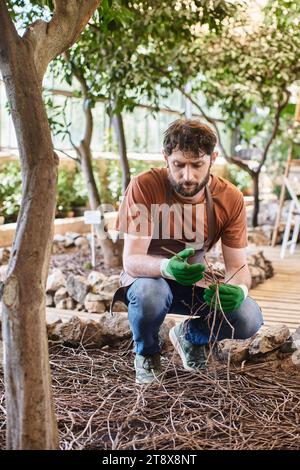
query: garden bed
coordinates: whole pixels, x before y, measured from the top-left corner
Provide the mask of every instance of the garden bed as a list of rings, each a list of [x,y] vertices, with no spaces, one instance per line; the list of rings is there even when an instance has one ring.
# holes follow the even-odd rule
[[[50,347],[50,362],[52,371],[54,398],[60,438],[60,448],[64,450],[83,449],[107,449],[206,450],[218,449],[227,450],[264,450],[277,449],[299,450],[299,405],[300,383],[299,375],[291,375],[290,370],[275,369],[268,363],[227,368],[227,365],[214,362],[207,373],[200,372],[192,373],[183,369],[176,355],[168,353],[163,362],[165,371],[164,382],[148,386],[135,385],[134,376],[132,344],[126,340],[120,347],[105,347],[101,349],[87,351],[82,346],[76,349],[55,345]],[[0,448],[5,448],[5,405],[2,372],[0,365]]]

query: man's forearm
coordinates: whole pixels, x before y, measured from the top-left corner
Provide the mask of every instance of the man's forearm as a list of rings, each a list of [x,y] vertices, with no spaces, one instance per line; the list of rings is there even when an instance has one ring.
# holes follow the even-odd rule
[[[134,277],[152,277],[156,278],[161,277],[160,264],[163,257],[159,256],[133,254],[128,256],[127,256],[126,260],[123,260],[124,270],[130,275]]]
[[[225,278],[225,282],[233,276],[231,280],[227,282],[229,283],[228,284],[236,285],[240,285],[244,284],[249,290],[251,287],[251,275],[248,266],[245,266],[245,267],[235,274],[236,270],[228,271],[226,269]]]

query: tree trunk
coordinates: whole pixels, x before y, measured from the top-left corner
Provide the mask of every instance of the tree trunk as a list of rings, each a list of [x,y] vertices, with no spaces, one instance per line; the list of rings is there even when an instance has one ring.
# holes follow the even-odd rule
[[[231,133],[230,144],[230,155],[236,155],[236,150],[235,150],[237,146],[240,142],[240,131],[239,127],[235,127],[232,131]]]
[[[120,113],[112,115],[112,122],[114,127],[118,145],[120,161],[122,172],[122,193],[124,194],[128,185],[130,181],[130,172],[127,154],[126,144],[126,140],[124,130],[122,115]]]
[[[20,154],[22,178],[22,201],[6,279],[2,288],[3,314],[3,331],[5,355],[4,365],[7,419],[7,448],[12,449],[58,449],[58,434],[53,410],[45,315],[45,289],[51,252],[56,201],[56,190],[58,158],[54,153],[47,116],[43,104],[41,87],[33,60],[33,55],[29,45],[19,40],[7,47],[7,56],[1,58],[1,68],[18,140]]]
[[[256,172],[253,172],[252,176],[253,182],[253,187],[254,203],[254,207],[252,217],[252,226],[254,227],[258,226],[259,203],[259,177],[260,173]]]
[[[90,147],[82,141],[78,150],[80,154],[80,164],[86,185],[87,186],[89,203],[92,210],[100,210],[103,218],[103,223],[100,225],[96,225],[96,232],[101,246],[105,267],[116,267],[122,265],[122,258],[123,240],[119,239],[114,243],[109,237],[108,233],[104,227],[104,217],[102,212],[100,196],[99,194],[94,176],[92,165],[92,157]]]
[[[56,193],[58,158],[54,152],[49,125],[42,97],[42,78],[50,61],[73,44],[99,4],[101,0],[74,0],[66,2],[59,0],[53,2],[54,12],[51,21],[37,20],[28,27],[21,39],[10,16],[7,2],[3,0],[0,3],[0,65],[17,137],[21,164],[22,180],[22,200],[10,259],[5,281],[0,287],[0,294],[3,302],[2,317],[2,325],[4,344],[4,368],[7,420],[7,449],[57,449],[59,445],[57,427],[53,407],[45,311],[45,291],[51,253],[56,202]]]
[[[70,59],[68,53],[64,53],[64,58],[71,66],[73,72],[80,84],[83,96],[83,108],[85,121],[85,125],[82,138],[79,146],[77,146],[70,140],[77,153],[79,163],[82,170],[84,179],[87,187],[89,203],[92,210],[100,210],[102,216],[102,220],[101,224],[95,226],[97,235],[99,240],[103,255],[105,267],[114,267],[121,266],[122,262],[123,240],[119,239],[114,243],[105,229],[104,222],[104,217],[99,193],[94,176],[92,165],[92,158],[91,145],[93,130],[93,117],[90,103],[88,86],[83,71],[74,64]]]

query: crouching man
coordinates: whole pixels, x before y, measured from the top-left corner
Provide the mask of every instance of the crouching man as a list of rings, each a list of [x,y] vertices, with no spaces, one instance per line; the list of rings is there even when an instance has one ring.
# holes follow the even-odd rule
[[[242,193],[232,184],[225,179],[211,174],[211,168],[217,156],[215,134],[209,127],[197,120],[182,119],[173,122],[165,132],[163,144],[163,152],[166,168],[153,168],[133,178],[127,189],[119,211],[116,227],[124,236],[123,269],[121,276],[121,291],[128,308],[128,317],[135,345],[135,367],[137,383],[150,383],[157,380],[162,371],[160,357],[159,330],[168,312],[194,316],[171,329],[170,338],[186,369],[191,371],[206,369],[206,352],[208,344],[227,338],[245,339],[254,335],[263,323],[262,313],[256,302],[248,296],[251,280],[246,258],[247,236],[247,225],[246,212]],[[216,284],[207,279],[208,268],[204,256],[216,243],[220,238],[225,267],[225,278],[218,290],[218,300],[216,294]],[[121,298],[118,291],[115,301]]]

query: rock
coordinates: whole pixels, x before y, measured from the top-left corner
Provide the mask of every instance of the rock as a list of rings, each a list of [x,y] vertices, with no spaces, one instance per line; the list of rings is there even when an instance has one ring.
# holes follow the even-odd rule
[[[66,285],[66,280],[64,275],[60,269],[54,269],[50,275],[48,276],[46,288],[46,292],[55,292],[61,287],[65,287]]]
[[[66,309],[69,310],[75,310],[77,304],[75,300],[70,297],[69,296],[66,300]]]
[[[64,243],[65,241],[65,236],[64,236],[60,234],[55,234],[53,238],[53,241],[58,242]]]
[[[7,248],[0,248],[0,265],[7,264],[9,262],[10,254],[10,250]]]
[[[75,307],[76,310],[79,311],[83,311],[85,310],[84,305],[83,305],[79,303],[77,303]]]
[[[67,322],[58,321],[51,326],[48,331],[49,339],[62,341],[62,342],[74,345],[79,344],[81,340],[83,327],[81,321],[78,317],[74,316]]]
[[[119,301],[115,303],[113,308],[113,312],[126,312],[128,311],[128,307],[123,302]],[[105,299],[104,301],[105,301],[107,309],[109,312],[110,306],[110,300]]]
[[[75,246],[81,249],[85,250],[89,249],[89,245],[90,247],[88,240],[84,237],[81,236],[81,237],[76,238],[74,242]]]
[[[294,344],[296,348],[300,349],[300,327],[298,327],[292,335],[292,337]]]
[[[65,251],[65,238],[63,235],[57,234],[54,237],[52,247],[52,254],[57,254],[64,253]]]
[[[266,278],[264,269],[251,265],[249,265],[249,268],[251,276],[251,288],[253,288],[257,286],[259,284],[263,282]]]
[[[66,288],[64,287],[60,287],[55,293],[54,298],[54,302],[56,306],[60,301],[65,299],[68,298],[68,292]]]
[[[60,318],[55,321],[51,323],[46,325],[47,331],[47,335],[49,339],[55,341],[59,341],[60,339],[57,333],[58,327],[58,325],[60,325],[63,323],[61,318],[60,320]]]
[[[4,282],[6,277],[6,273],[8,268],[8,265],[4,265],[0,266],[0,282]]]
[[[170,318],[166,318],[160,328],[159,333],[159,342],[161,349],[165,351],[169,351],[174,349],[169,337],[169,332],[172,327],[176,325],[176,324],[175,320]]]
[[[293,365],[300,369],[300,348],[298,349],[293,353],[292,357],[292,361]]]
[[[264,245],[269,245],[270,241],[270,234],[267,234],[261,227],[257,227],[253,228],[249,227],[248,230],[248,240],[249,244],[254,244],[255,246]]]
[[[99,317],[99,323],[101,327],[102,340],[103,344],[113,345],[120,341],[120,340],[127,339],[131,337],[131,333],[128,320],[126,316],[122,314],[118,313],[111,315],[109,313],[105,313]]]
[[[252,281],[252,288],[263,282],[267,279],[273,276],[273,270],[272,263],[264,257],[262,250],[253,252],[253,248],[248,248],[247,255],[247,261],[251,275]],[[222,254],[217,250],[208,255],[208,259],[214,269],[220,272],[221,276],[220,279],[224,277],[225,269],[223,258]]]
[[[66,299],[61,299],[63,300],[58,301],[55,305],[56,308],[60,310],[66,310]]]
[[[280,328],[272,327],[268,330],[259,332],[258,334],[251,338],[244,340],[231,340],[229,339],[223,340],[218,343],[219,353],[219,359],[227,361],[229,352],[230,352],[230,363],[239,364],[245,361],[256,363],[275,361],[279,361],[288,354],[290,355],[295,349],[291,337],[284,339],[288,334],[286,325],[282,325]],[[276,338],[275,342],[273,338]],[[258,341],[260,342],[258,347]]]
[[[85,277],[71,274],[68,278],[66,287],[69,294],[72,298],[83,305],[84,305],[86,295],[88,294],[90,286],[89,285]]]
[[[281,357],[279,349],[275,349],[275,350],[270,351],[263,354],[258,354],[250,356],[248,362],[255,363],[260,363],[271,362],[273,363],[273,367],[278,367],[278,363],[281,361]]]
[[[91,271],[88,276],[88,278],[87,280],[89,285],[91,286],[95,286],[97,284],[101,285],[100,284],[107,279],[107,276],[104,274],[100,272],[96,271]]]
[[[52,295],[49,293],[47,293],[46,296],[46,307],[50,307],[54,306],[54,302],[53,295]]]
[[[273,229],[278,208],[279,201],[277,198],[273,200],[268,199],[260,201],[260,209],[258,217],[258,223],[261,227],[266,235],[270,232],[269,242],[273,232],[272,228]],[[289,210],[290,200],[285,200],[282,210],[282,219],[284,222],[287,218]]]
[[[104,292],[108,294],[114,294],[114,293],[118,288],[120,286],[119,279],[119,275],[112,275],[110,276],[105,278],[101,284],[97,286],[97,293],[101,293]]]
[[[81,237],[81,234],[76,232],[66,232],[65,235],[65,237],[73,240],[73,244],[77,238]]]
[[[296,351],[297,349],[297,347],[294,341],[292,336],[290,336],[285,343],[282,344],[279,349],[281,350],[279,351],[285,354],[290,354]],[[300,346],[300,341],[299,343],[299,348]]]
[[[118,288],[120,286],[119,279],[119,275],[111,275],[113,276],[106,277],[106,278],[101,284],[97,284],[92,287],[92,292],[97,294],[101,296],[101,300],[105,301],[106,302],[110,302],[112,299],[115,292]]]
[[[73,247],[74,245],[74,239],[70,237],[65,237],[64,247],[67,248]]]
[[[267,279],[271,278],[274,274],[274,269],[272,265],[271,261],[267,260],[262,253],[262,256],[264,260],[264,268],[266,279]]]
[[[106,306],[104,302],[101,299],[99,295],[91,293],[90,293],[86,296],[84,305],[86,310],[91,313],[104,313],[106,310]]]
[[[72,298],[68,297],[66,298],[64,298],[57,302],[57,304],[55,305],[57,309],[66,310],[74,310],[76,305],[76,303]]]
[[[110,293],[110,292],[103,291],[97,287],[97,285],[93,287],[92,286],[91,291],[92,293],[98,295],[100,300],[106,303],[110,303],[113,297],[113,292]]]
[[[249,355],[254,356],[267,353],[274,350],[278,348],[285,343],[290,336],[289,328],[285,325],[276,325],[263,330],[259,331],[253,340],[249,347]]]
[[[248,256],[247,259],[248,264],[250,268],[250,266],[259,268],[263,270],[263,273],[261,270],[260,272],[263,278],[266,279],[272,277],[274,273],[273,272],[273,267],[271,262],[264,257],[263,251],[259,251],[259,252]]]
[[[259,251],[256,255],[256,264],[257,266],[263,268],[261,269],[265,269],[265,259],[262,251]]]
[[[249,347],[253,338],[251,338],[244,340],[237,340],[225,339],[219,342],[218,343],[218,358],[222,361],[226,361],[227,363],[229,353],[230,355],[230,362],[235,364],[239,364],[248,359],[249,351]]]
[[[122,340],[130,338],[131,334],[127,318],[121,314],[115,314],[112,316],[108,313],[99,316],[99,320],[82,320],[75,316],[74,316],[67,322],[56,322],[48,328],[48,334],[50,339],[62,341],[64,343],[75,346],[81,343],[86,347],[95,347],[100,348],[106,345],[114,345]]]

